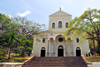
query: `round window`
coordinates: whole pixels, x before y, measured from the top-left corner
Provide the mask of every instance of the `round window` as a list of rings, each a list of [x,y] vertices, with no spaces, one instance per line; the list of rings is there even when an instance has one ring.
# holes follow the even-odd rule
[[[63,38],[59,38],[59,42],[62,42],[63,40]]]
[[[45,43],[45,38],[43,38],[42,42]]]

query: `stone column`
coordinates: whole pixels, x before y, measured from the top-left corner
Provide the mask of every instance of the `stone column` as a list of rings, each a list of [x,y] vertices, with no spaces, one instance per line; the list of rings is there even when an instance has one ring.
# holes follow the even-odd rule
[[[49,41],[48,39],[48,44],[47,53],[47,57],[49,57],[49,52],[50,54],[49,49]]]
[[[73,40],[71,40],[71,55],[74,56],[73,47]]]
[[[53,57],[55,57],[55,41],[54,39],[53,48]]]
[[[68,56],[67,45],[67,41],[65,39],[65,56]]]

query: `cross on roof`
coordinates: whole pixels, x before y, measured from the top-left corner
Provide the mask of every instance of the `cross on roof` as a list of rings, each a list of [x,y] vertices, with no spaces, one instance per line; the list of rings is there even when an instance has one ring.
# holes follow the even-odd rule
[[[60,6],[60,10],[61,12],[61,8]]]

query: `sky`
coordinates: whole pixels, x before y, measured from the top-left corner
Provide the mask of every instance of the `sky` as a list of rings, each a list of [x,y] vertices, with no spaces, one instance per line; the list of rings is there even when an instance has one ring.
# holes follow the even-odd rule
[[[12,17],[20,16],[22,17],[26,17],[27,19],[32,21],[35,22],[42,24],[46,24],[48,28],[49,20],[49,15],[50,15],[58,11],[59,11],[59,10],[61,6],[61,10],[67,13],[72,15],[72,19],[73,19],[77,16],[79,16],[84,13],[84,11],[88,9],[88,8],[95,9],[100,9],[100,0],[1,0],[0,3],[0,13],[4,14],[8,14]]]

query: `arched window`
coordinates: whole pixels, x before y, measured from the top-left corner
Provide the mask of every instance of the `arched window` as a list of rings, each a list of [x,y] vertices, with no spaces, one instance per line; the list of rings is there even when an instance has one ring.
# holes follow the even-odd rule
[[[80,47],[77,47],[76,50],[80,50]]]
[[[45,43],[45,38],[44,39],[43,37],[42,42]]]
[[[66,28],[68,28],[68,23],[66,23]]]
[[[79,38],[76,38],[76,42],[79,43]]]
[[[63,47],[64,46],[60,45],[59,44],[58,49],[63,49]]]
[[[58,28],[62,28],[62,21],[59,21],[58,26]]]
[[[45,50],[45,47],[42,47],[41,50]]]
[[[55,28],[55,23],[52,23],[52,28]]]

